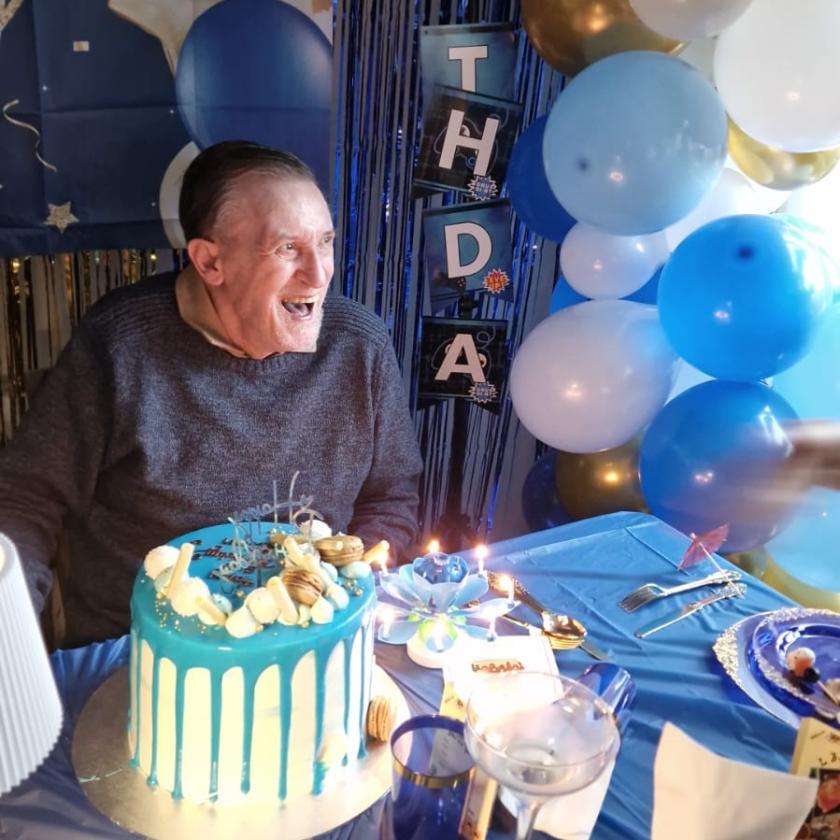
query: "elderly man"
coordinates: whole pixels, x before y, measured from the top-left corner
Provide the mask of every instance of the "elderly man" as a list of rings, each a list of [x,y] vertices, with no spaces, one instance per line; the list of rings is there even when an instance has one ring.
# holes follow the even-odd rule
[[[383,323],[361,305],[327,293],[333,273],[333,228],[329,209],[309,169],[290,154],[235,140],[206,149],[190,166],[184,177],[179,209],[192,265],[178,275],[161,276],[112,292],[90,310],[38,392],[12,443],[0,454],[0,527],[19,547],[37,606],[44,601],[52,577],[48,567],[62,531],[69,551],[69,573],[63,582],[68,646],[125,633],[133,578],[148,549],[189,530],[223,521],[235,512],[272,499],[273,481],[285,490],[298,470],[297,490],[314,497],[313,505],[334,529],[357,534],[369,545],[386,538],[398,554],[414,540],[421,460],[392,345]]]

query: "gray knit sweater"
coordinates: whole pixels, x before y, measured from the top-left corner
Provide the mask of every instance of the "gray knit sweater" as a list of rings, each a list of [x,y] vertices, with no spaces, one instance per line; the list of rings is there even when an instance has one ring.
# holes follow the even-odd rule
[[[89,312],[40,388],[10,445],[0,452],[0,529],[17,543],[38,609],[50,587],[49,564],[63,530],[69,551],[70,571],[64,590],[68,646],[119,635],[128,629],[131,584],[147,550],[187,531],[220,522],[243,509],[272,500],[274,479],[285,496],[294,471],[301,470],[295,493],[314,495],[314,506],[334,529],[360,535],[368,545],[384,537],[398,554],[416,537],[417,486],[422,465],[395,357],[385,325],[362,306],[344,298],[328,297],[316,354],[288,353],[262,360],[238,359],[209,343],[179,317],[171,274],[110,293]]]

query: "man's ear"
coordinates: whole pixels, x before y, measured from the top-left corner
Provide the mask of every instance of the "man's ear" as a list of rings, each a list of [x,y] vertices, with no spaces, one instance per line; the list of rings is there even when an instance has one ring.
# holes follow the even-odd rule
[[[217,244],[209,240],[198,238],[191,240],[186,244],[191,263],[207,285],[218,286],[223,282],[223,275],[221,269]]]

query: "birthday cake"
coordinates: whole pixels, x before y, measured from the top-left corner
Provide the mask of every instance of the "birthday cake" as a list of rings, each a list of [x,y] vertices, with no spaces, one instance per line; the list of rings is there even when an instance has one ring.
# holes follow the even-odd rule
[[[312,521],[311,539],[304,539],[295,526],[255,521],[246,525],[219,525],[192,532],[149,552],[135,582],[131,602],[129,745],[132,765],[147,777],[148,783],[194,802],[277,800],[284,802],[323,791],[331,768],[355,762],[366,753],[366,725],[373,667],[373,634],[374,582],[359,539],[340,536],[317,539]]]

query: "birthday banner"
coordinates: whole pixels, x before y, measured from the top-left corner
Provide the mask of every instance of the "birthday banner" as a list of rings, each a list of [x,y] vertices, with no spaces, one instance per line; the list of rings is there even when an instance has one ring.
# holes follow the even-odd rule
[[[425,210],[423,217],[426,284],[430,294],[431,311],[438,311],[467,292],[482,292],[506,300],[513,300],[512,273],[512,251],[510,237],[511,210],[508,200],[497,200],[492,202],[471,203]]]
[[[421,348],[419,372],[419,398],[424,399],[454,397],[471,400],[483,408],[498,413],[503,383],[507,336],[507,322],[503,320],[469,320],[426,317],[422,320]]]
[[[22,256],[91,249],[167,247],[183,245],[176,209],[183,172],[201,149],[225,139],[247,139],[295,152],[311,166],[323,187],[328,187],[332,112],[332,8],[322,0],[203,0],[199,2],[154,2],[143,0],[0,0],[0,256]]]

